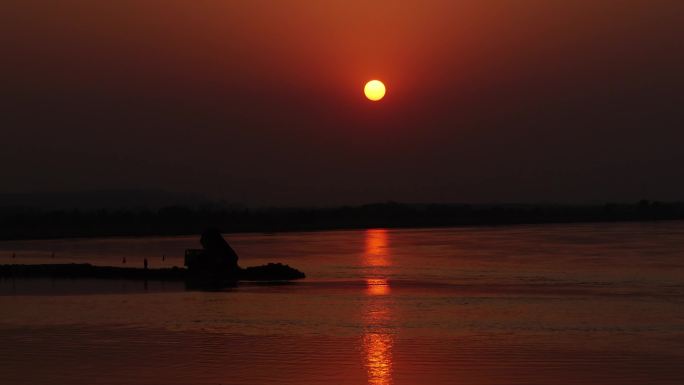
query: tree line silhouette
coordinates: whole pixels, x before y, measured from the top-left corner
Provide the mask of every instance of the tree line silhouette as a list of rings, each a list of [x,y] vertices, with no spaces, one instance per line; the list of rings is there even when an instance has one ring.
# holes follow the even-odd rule
[[[0,240],[75,237],[169,235],[196,234],[211,226],[219,227],[225,232],[267,232],[326,230],[332,229],[426,227],[587,222],[672,220],[684,218],[684,202],[653,202],[644,200],[633,204],[615,203],[588,205],[538,204],[508,204],[486,205],[452,204],[407,204],[392,202],[352,206],[321,208],[267,208],[253,209],[241,207],[216,205],[186,206],[173,206],[156,209],[105,209],[91,210],[39,209],[23,207],[0,208]]]

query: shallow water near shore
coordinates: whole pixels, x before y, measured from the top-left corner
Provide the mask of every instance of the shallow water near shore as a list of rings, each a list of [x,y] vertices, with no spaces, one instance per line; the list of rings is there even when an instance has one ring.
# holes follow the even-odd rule
[[[630,223],[388,230],[381,229],[277,234],[230,234],[225,236],[238,253],[242,267],[282,261],[307,273],[307,279],[283,285],[244,284],[219,292],[185,291],[182,283],[80,280],[0,280],[0,383],[5,384],[372,384],[684,384],[684,222],[652,223]],[[0,263],[89,263],[114,266],[141,266],[145,257],[153,267],[182,266],[183,249],[197,247],[199,236],[177,237],[79,239],[0,242]]]

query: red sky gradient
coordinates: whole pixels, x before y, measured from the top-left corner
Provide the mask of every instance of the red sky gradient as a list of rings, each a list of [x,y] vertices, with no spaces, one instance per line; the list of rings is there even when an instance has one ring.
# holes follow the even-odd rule
[[[3,51],[0,128],[5,146],[0,154],[1,192],[82,190],[106,188],[159,188],[200,193],[250,205],[333,204],[393,200],[415,202],[514,202],[661,199],[684,199],[684,132],[684,22],[684,1],[439,0],[427,1],[204,1],[172,0],[64,1],[6,0],[0,7],[0,44]],[[374,77],[385,81],[389,92],[383,102],[369,103],[363,96],[363,84]]]

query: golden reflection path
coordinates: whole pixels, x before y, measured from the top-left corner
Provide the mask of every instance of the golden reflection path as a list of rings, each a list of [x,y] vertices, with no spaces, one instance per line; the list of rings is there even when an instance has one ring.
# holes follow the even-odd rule
[[[393,362],[392,353],[394,338],[392,331],[392,314],[389,304],[390,285],[386,277],[387,272],[383,269],[391,266],[391,260],[389,255],[387,230],[381,229],[373,229],[365,231],[365,247],[363,255],[363,265],[369,268],[366,278],[366,289],[365,294],[367,298],[363,316],[365,331],[362,340],[369,385],[388,385],[392,383],[392,374]]]
[[[363,266],[378,267],[389,266],[390,264],[388,244],[388,237],[387,230],[383,229],[371,229],[365,231],[365,246],[363,258]],[[380,271],[374,271],[373,274],[380,274]]]

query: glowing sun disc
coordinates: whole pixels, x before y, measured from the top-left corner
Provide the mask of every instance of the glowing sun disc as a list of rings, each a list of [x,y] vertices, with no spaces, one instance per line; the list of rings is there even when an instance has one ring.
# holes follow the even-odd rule
[[[386,91],[385,85],[381,81],[377,80],[372,80],[367,82],[364,88],[365,95],[369,100],[374,101],[378,101],[382,99],[385,95]]]

